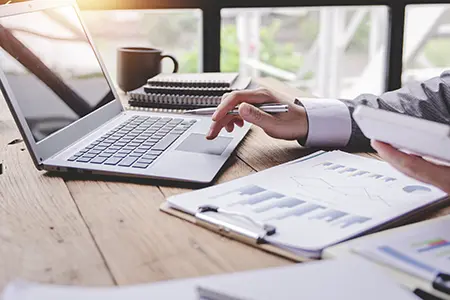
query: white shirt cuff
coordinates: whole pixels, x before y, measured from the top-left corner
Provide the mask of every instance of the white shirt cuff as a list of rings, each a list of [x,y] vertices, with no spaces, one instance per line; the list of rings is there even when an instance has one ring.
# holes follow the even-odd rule
[[[309,147],[343,147],[347,145],[350,139],[352,132],[352,121],[349,109],[343,102],[335,99],[309,98],[298,98],[298,100],[305,109],[307,115],[309,128],[306,142],[304,146]]]

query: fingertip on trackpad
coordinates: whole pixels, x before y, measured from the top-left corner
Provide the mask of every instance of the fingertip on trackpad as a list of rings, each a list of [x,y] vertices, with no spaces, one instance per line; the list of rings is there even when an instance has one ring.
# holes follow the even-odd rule
[[[220,156],[225,150],[234,138],[229,137],[224,137],[220,136],[213,140],[206,139],[206,135],[202,134],[193,133],[188,136],[176,149],[178,151],[190,152],[207,154]]]

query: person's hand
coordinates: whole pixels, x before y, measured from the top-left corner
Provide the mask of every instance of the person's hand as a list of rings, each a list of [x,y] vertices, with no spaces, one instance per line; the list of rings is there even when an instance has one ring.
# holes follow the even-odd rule
[[[371,141],[372,146],[384,160],[403,173],[422,182],[432,185],[442,190],[448,194],[450,194],[450,167],[443,166],[432,163],[418,156],[404,153],[387,144],[377,141]]]
[[[221,103],[212,117],[213,123],[209,132],[206,138],[211,140],[217,137],[221,130],[224,128],[231,133],[234,129],[235,125],[242,127],[246,121],[262,128],[269,136],[280,139],[291,140],[297,140],[305,137],[308,131],[307,119],[305,110],[300,106],[292,102],[277,98],[268,89],[258,89],[256,90],[247,90],[234,92],[224,95]],[[280,103],[289,105],[289,112],[271,115],[264,112],[253,105],[264,103]],[[227,112],[235,108],[239,105],[239,115],[228,115]]]

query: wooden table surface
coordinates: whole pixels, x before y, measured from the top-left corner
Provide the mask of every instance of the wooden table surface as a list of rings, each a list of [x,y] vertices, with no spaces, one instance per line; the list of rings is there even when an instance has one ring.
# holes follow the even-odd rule
[[[285,265],[292,262],[220,236],[159,211],[159,206],[168,196],[188,191],[188,188],[177,188],[169,185],[157,186],[151,181],[127,182],[127,180],[75,179],[64,178],[37,171],[32,162],[23,142],[10,143],[21,137],[3,99],[0,99],[0,159],[3,164],[3,173],[0,177],[0,292],[10,280],[18,278],[47,283],[92,286],[125,285],[270,267]],[[259,128],[253,128],[218,176],[217,183],[229,181],[309,154],[313,150],[301,148],[296,142],[274,140],[264,134]],[[260,83],[269,87],[281,96],[291,98],[302,95],[301,91],[288,87],[273,79],[261,79]],[[429,217],[448,213],[448,209],[436,213]]]

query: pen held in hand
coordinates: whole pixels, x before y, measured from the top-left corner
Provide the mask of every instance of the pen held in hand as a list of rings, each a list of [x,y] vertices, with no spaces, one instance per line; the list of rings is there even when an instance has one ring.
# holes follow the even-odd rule
[[[289,109],[288,105],[280,104],[266,104],[268,105],[264,105],[254,106],[269,114],[285,113],[289,111]],[[204,116],[212,115],[216,112],[217,108],[213,107],[214,108],[204,108],[185,111],[184,114],[201,115],[206,115]],[[227,113],[229,115],[237,115],[239,114],[239,110],[237,108],[232,110]]]

